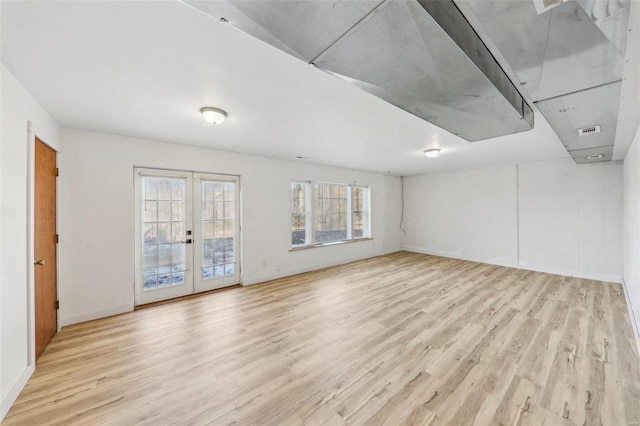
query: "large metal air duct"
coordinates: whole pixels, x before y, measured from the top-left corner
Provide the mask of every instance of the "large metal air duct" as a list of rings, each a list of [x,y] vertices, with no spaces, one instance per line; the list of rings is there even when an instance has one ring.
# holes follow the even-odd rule
[[[528,130],[533,127],[533,112],[453,1],[386,0],[382,1],[336,1],[318,0],[296,1],[218,1],[184,0],[190,5],[340,78],[386,101],[469,141],[475,141]]]
[[[522,1],[470,1],[466,2],[497,47],[504,58],[518,76],[524,89],[530,94],[539,109],[577,163],[584,163],[611,160],[618,117],[630,5],[629,0],[587,0],[560,2],[548,1],[552,8],[539,13],[535,6],[536,1],[542,4],[541,0]]]

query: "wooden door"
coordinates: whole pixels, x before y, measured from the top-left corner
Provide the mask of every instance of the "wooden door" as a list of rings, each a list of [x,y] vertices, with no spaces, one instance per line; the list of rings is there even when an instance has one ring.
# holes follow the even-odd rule
[[[57,265],[56,246],[57,242],[56,229],[56,152],[36,138],[35,149],[34,185],[35,189],[34,210],[34,240],[35,320],[35,339],[36,359],[40,356],[57,330]]]

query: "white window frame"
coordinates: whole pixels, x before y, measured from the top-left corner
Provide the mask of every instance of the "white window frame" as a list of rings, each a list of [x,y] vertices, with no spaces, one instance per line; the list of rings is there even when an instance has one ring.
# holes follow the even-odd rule
[[[234,184],[234,214],[235,224],[233,233],[234,247],[234,274],[215,278],[207,280],[202,279],[203,269],[202,254],[204,239],[202,225],[202,205],[204,201],[201,195],[194,197],[193,219],[194,275],[194,283],[195,293],[199,292],[208,291],[240,283],[241,270],[240,253],[241,248],[240,227],[240,176],[205,173],[198,173],[194,172],[192,194],[202,194],[202,183],[209,181],[218,182],[222,183],[226,182]]]
[[[241,199],[241,177],[236,175],[226,175],[177,170],[158,169],[134,167],[134,210],[135,214],[134,233],[134,245],[135,249],[134,266],[135,271],[134,286],[134,305],[140,305],[170,299],[175,297],[186,296],[230,285],[242,283],[242,246]],[[143,213],[142,176],[161,177],[177,177],[186,179],[185,192],[185,230],[192,230],[191,243],[187,243],[188,236],[185,232],[185,244],[189,244],[189,248],[185,252],[185,266],[184,285],[168,287],[147,292],[143,291],[143,271],[142,267],[143,253]],[[236,183],[235,192],[235,213],[236,223],[234,228],[235,250],[235,266],[234,275],[227,275],[204,282],[196,277],[195,273],[202,273],[202,239],[201,196],[201,185],[203,180],[227,181]]]
[[[350,194],[352,194],[353,188],[361,188],[363,191],[363,200],[362,204],[363,222],[363,235],[360,237],[353,237],[352,239],[354,240],[371,239],[371,226],[370,217],[371,213],[370,206],[370,190],[369,186],[353,184],[351,187]],[[351,197],[352,204],[350,217],[352,218],[355,211],[353,204],[353,197]],[[352,231],[352,225],[351,227],[351,233]]]
[[[135,213],[134,236],[135,255],[134,260],[135,277],[134,302],[135,306],[193,294],[193,252],[191,248],[185,249],[185,263],[184,280],[184,284],[150,291],[143,291],[143,236],[144,230],[142,218],[143,218],[144,206],[142,177],[176,178],[185,179],[185,230],[192,229],[193,222],[192,202],[193,196],[191,192],[192,186],[192,172],[159,169],[139,168],[135,167],[134,172],[134,209]]]
[[[360,241],[372,240],[371,221],[371,210],[370,206],[371,200],[370,192],[371,192],[370,186],[356,183],[352,184],[348,184],[340,182],[320,181],[313,181],[297,179],[291,181],[291,184],[303,184],[307,195],[305,199],[305,244],[296,245],[290,244],[290,251],[348,243]],[[346,186],[348,188],[347,193],[347,204],[349,208],[347,215],[347,238],[343,240],[320,243],[316,242],[316,226],[315,197],[318,184],[329,184]],[[354,187],[363,188],[363,236],[354,238],[353,233],[353,216],[354,212],[352,192]],[[290,206],[292,201],[290,196]]]
[[[311,208],[311,200],[313,196],[312,190],[313,190],[311,181],[295,180],[291,182],[291,186],[295,184],[304,186],[305,190],[305,210],[304,214],[305,218],[305,244],[291,244],[291,249],[305,248],[315,244],[315,235],[312,231],[312,226],[314,226],[313,220],[310,220]],[[294,201],[290,197],[290,202]],[[290,215],[292,214],[290,211]]]

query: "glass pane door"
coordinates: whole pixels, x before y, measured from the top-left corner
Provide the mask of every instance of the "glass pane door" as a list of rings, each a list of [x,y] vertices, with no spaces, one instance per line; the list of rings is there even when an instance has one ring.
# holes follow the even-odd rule
[[[136,176],[136,304],[147,303],[193,293],[191,234],[191,173],[136,169]]]
[[[240,279],[239,268],[239,212],[238,177],[228,176],[197,174],[194,180],[194,193],[199,193],[194,208],[196,215],[195,274],[196,292],[209,290],[239,283]]]

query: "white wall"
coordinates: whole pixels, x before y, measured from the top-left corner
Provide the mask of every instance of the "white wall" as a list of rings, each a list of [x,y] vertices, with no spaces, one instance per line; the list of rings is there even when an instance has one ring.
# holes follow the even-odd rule
[[[636,128],[634,138],[624,159],[624,282],[635,330],[637,344],[640,353],[640,187],[640,129]],[[638,73],[640,66],[640,38],[637,34],[640,30],[640,3],[633,2],[630,12],[630,37],[627,43],[627,50],[624,79],[622,88],[623,96],[621,103],[622,110],[620,116],[621,121],[617,131],[620,131],[622,124],[635,123],[636,127],[640,117],[640,107],[637,102],[640,97],[640,77]],[[616,149],[620,155],[624,155],[625,144],[623,138],[621,143],[616,137]],[[631,127],[627,125],[621,128],[625,130]],[[630,133],[625,131],[623,135]]]
[[[519,218],[520,230],[519,265],[528,269],[539,269],[565,275],[574,275],[609,281],[622,282],[622,226],[623,180],[621,162],[607,162],[583,165],[577,165],[570,159],[524,163],[519,166]]]
[[[401,188],[401,181],[400,177],[385,175],[385,207],[384,211],[385,215],[384,220],[385,231],[384,252],[389,253],[397,251],[402,249],[402,233],[400,229],[401,212],[400,208],[402,195]]]
[[[431,174],[405,178],[405,247],[410,250],[451,257],[567,275],[620,282],[622,275],[622,163],[609,162],[578,166],[569,158]]]
[[[0,393],[2,400],[0,419],[5,415],[31,373],[33,366],[29,366],[28,309],[27,293],[28,289],[28,268],[33,268],[29,263],[30,257],[27,252],[28,210],[27,212],[28,143],[27,122],[32,121],[32,127],[39,138],[54,148],[58,150],[58,125],[54,120],[2,64],[1,87],[0,176],[1,211],[0,222],[0,295],[0,329],[0,352],[2,356],[0,360]]]
[[[2,277],[3,273],[2,262],[3,257],[2,256],[2,212],[4,208],[4,199],[2,196],[2,174],[3,142],[2,144],[3,138],[0,130],[0,309],[2,308],[2,290],[3,284]],[[1,422],[9,408],[5,409],[5,398],[1,388],[3,388],[2,361],[3,357],[2,355],[4,347],[2,336],[3,336],[2,329],[2,316],[0,311],[0,422]],[[5,69],[3,65],[0,68],[0,124],[4,129],[4,117],[3,113],[4,101],[4,97],[2,97],[2,79],[4,79],[4,73]],[[7,401],[6,406],[10,405]]]
[[[516,171],[515,166],[499,166],[495,167],[430,174],[405,178],[405,234],[404,245],[407,249],[444,256],[504,265],[514,265],[517,261],[517,218]]]
[[[64,325],[131,310],[133,306],[134,264],[133,231],[134,222],[133,173],[134,166],[232,174],[241,175],[242,207],[242,279],[244,284],[250,284],[361,258],[371,257],[400,247],[397,227],[385,225],[385,217],[393,216],[386,208],[397,209],[397,205],[391,204],[400,195],[392,193],[399,179],[378,174],[309,164],[305,162],[278,160],[86,131],[63,129],[61,137],[63,150],[60,160],[60,271],[61,317]],[[371,186],[372,195],[372,240],[291,252],[290,247],[290,182],[295,179],[357,182]]]
[[[636,335],[640,341],[640,232],[640,131],[638,131],[624,161],[624,283],[634,319]]]

